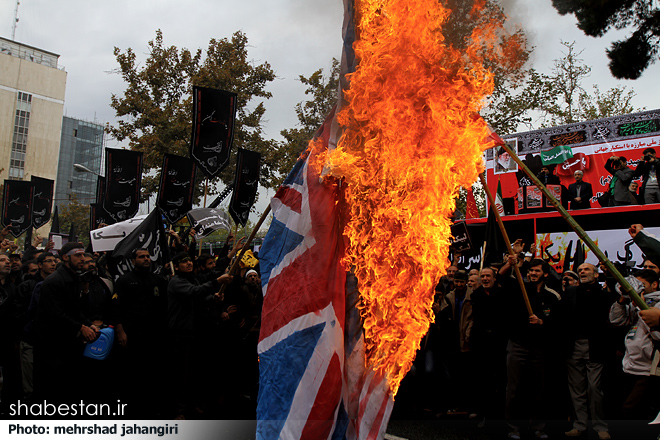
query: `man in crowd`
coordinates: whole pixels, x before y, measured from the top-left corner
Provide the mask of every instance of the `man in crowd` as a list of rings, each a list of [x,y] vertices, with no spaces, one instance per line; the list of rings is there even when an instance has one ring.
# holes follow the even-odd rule
[[[529,264],[525,286],[531,309],[531,314],[527,308],[520,288],[513,278],[509,278],[504,282],[506,286],[507,304],[505,319],[508,326],[509,341],[507,347],[507,380],[505,414],[509,430],[509,439],[520,440],[520,430],[524,420],[530,421],[530,427],[538,439],[546,439],[544,418],[545,402],[545,364],[554,336],[555,317],[560,295],[545,285],[549,274],[549,265],[543,260],[533,259]],[[509,256],[506,264],[500,269],[500,274],[508,276],[511,266],[518,263],[518,256]]]
[[[164,401],[165,381],[164,381],[167,320],[167,280],[151,272],[151,259],[149,251],[145,249],[133,249],[131,256],[133,270],[117,279],[113,298],[117,309],[116,339],[119,345],[121,358],[118,360],[123,364],[121,382],[122,395],[131,403],[128,408],[137,418],[157,415],[164,410]]]
[[[625,339],[626,350],[622,365],[628,383],[624,384],[629,391],[622,408],[623,417],[627,419],[653,419],[657,412],[652,410],[657,394],[660,389],[660,377],[651,374],[651,366],[654,347],[654,342],[660,341],[660,332],[655,328],[651,328],[641,319],[636,306],[621,288],[621,296],[612,305],[610,311],[610,321],[615,325],[630,327]],[[641,293],[642,298],[650,307],[657,308],[660,304],[659,279],[656,273],[648,269],[643,269],[635,274],[634,279],[630,279],[631,286]]]
[[[81,385],[79,372],[84,341],[96,340],[98,328],[94,326],[82,315],[80,297],[81,291],[79,274],[81,273],[84,261],[84,249],[82,243],[70,242],[61,247],[60,253],[63,263],[54,273],[42,282],[36,321],[40,339],[35,349],[35,391],[48,401],[69,402],[79,399]]]
[[[584,181],[583,178],[584,173],[580,170],[576,170],[574,173],[575,182],[569,185],[568,189],[570,201],[570,209],[572,210],[585,209],[590,208],[590,200],[593,196],[592,187],[590,183]]]
[[[218,292],[222,284],[229,284],[234,277],[225,274],[203,284],[199,284],[193,273],[193,263],[188,253],[182,252],[174,256],[172,261],[176,274],[170,281],[167,289],[168,299],[168,328],[172,358],[172,370],[177,376],[174,382],[175,409],[177,418],[187,418],[192,410],[200,411],[202,383],[197,359],[206,347],[200,347],[201,326],[200,317],[203,311],[204,303],[219,300]]]
[[[541,171],[537,176],[541,182],[545,185],[559,185],[560,181],[559,177],[553,174],[552,170],[549,166],[545,165],[541,167]]]
[[[504,400],[504,391],[506,383],[506,347],[507,341],[505,329],[505,319],[506,309],[505,292],[497,285],[496,272],[492,267],[485,267],[481,270],[480,279],[481,285],[475,289],[471,295],[473,324],[470,336],[470,347],[475,358],[475,364],[479,366],[488,365],[488,368],[480,368],[479,374],[474,377],[475,387],[480,391],[480,397],[476,402],[479,406],[476,411],[483,419],[480,426],[483,426],[486,420],[501,419]]]
[[[633,177],[634,171],[627,166],[627,160],[624,156],[618,157],[613,155],[606,160],[605,168],[612,176],[609,187],[609,206],[621,206],[630,205],[629,184]]]
[[[566,291],[570,286],[576,286],[580,284],[580,280],[578,274],[573,271],[567,270],[562,273],[562,291]]]
[[[474,392],[471,372],[473,365],[470,349],[470,335],[473,323],[472,318],[471,290],[467,288],[467,272],[458,269],[453,275],[454,289],[447,294],[440,305],[440,319],[446,319],[450,322],[444,327],[450,330],[448,334],[440,335],[448,341],[445,346],[448,350],[450,374],[450,378],[453,390],[452,394],[455,410],[462,409],[472,410],[471,396]]]
[[[17,286],[11,283],[9,279],[11,268],[11,261],[6,253],[0,253],[0,366],[2,366],[3,380],[2,390],[0,395],[3,408],[11,402],[21,398],[22,393],[21,380],[20,360],[18,346],[20,335],[16,327],[16,321],[15,300],[17,293]]]
[[[480,278],[477,270],[477,274],[470,274],[468,277],[467,285],[470,290],[474,292],[477,288],[481,286],[481,283]]]
[[[587,429],[587,423],[590,414],[594,429],[598,434],[600,440],[610,439],[603,409],[603,387],[601,383],[604,365],[614,356],[616,349],[615,336],[609,321],[609,311],[612,304],[616,299],[616,294],[604,291],[597,281],[597,267],[588,263],[583,263],[578,268],[581,284],[567,287],[559,306],[562,340],[567,367],[568,386],[575,416],[572,429],[564,434],[569,437],[580,437]]]
[[[49,253],[41,253],[36,259],[39,270],[34,276],[30,277],[19,286],[19,295],[17,303],[17,316],[22,333],[19,350],[20,352],[24,396],[29,399],[31,397],[34,387],[34,377],[33,373],[34,361],[34,354],[33,352],[36,336],[34,328],[37,310],[37,304],[38,298],[33,297],[33,295],[36,285],[43,281],[56,270],[55,257]]]
[[[656,156],[656,151],[652,148],[646,148],[643,152],[642,160],[637,166],[635,173],[635,177],[642,176],[642,185],[640,195],[644,204],[655,203],[660,203],[660,189],[658,181],[658,171],[660,168],[660,162]]]

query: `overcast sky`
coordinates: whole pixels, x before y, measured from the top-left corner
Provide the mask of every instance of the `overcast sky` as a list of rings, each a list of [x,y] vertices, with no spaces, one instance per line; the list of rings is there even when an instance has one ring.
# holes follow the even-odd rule
[[[156,29],[162,29],[165,44],[193,50],[206,48],[210,39],[230,38],[235,31],[241,30],[248,36],[250,47],[249,55],[256,63],[269,62],[278,78],[267,87],[274,96],[266,102],[266,135],[278,139],[280,129],[295,127],[297,121],[293,105],[305,99],[304,88],[297,79],[300,74],[307,76],[319,68],[329,69],[331,58],[341,56],[341,31],[343,8],[341,0],[246,0],[238,1],[216,0],[114,0],[109,2],[74,0],[21,0],[18,12],[19,20],[15,36],[17,41],[60,54],[60,64],[68,73],[64,111],[67,116],[103,123],[114,122],[114,114],[109,105],[111,93],[121,94],[125,87],[119,75],[107,73],[117,67],[112,51],[115,46],[124,50],[130,46],[144,61],[148,41],[154,38]],[[576,26],[573,16],[559,17],[549,0],[519,1],[507,0],[507,12],[524,27],[534,45],[533,66],[544,73],[550,73],[553,60],[561,57],[564,49],[559,40],[576,41],[576,49],[584,49],[582,57],[592,68],[592,73],[585,85],[597,84],[602,92],[621,83],[638,92],[634,104],[637,108],[658,109],[660,65],[653,65],[638,81],[616,81],[610,76],[605,50],[609,43],[624,34],[611,33],[600,39],[586,37]],[[10,39],[16,0],[0,0],[0,35]],[[109,141],[107,147],[117,146],[116,142]]]

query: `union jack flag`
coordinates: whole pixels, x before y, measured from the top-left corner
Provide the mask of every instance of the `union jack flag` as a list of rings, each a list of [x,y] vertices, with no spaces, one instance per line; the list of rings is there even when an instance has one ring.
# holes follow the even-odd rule
[[[332,179],[321,180],[318,172],[309,163],[316,153],[313,149],[299,160],[271,202],[274,217],[259,254],[264,297],[261,331],[258,349],[260,361],[260,387],[257,412],[257,438],[262,439],[374,439],[383,437],[393,403],[385,379],[366,371],[362,328],[357,308],[357,288],[353,278],[349,278],[349,292],[347,296],[347,275],[340,262],[344,252],[344,246],[339,214],[340,188]],[[333,118],[331,113],[317,135],[327,147]]]

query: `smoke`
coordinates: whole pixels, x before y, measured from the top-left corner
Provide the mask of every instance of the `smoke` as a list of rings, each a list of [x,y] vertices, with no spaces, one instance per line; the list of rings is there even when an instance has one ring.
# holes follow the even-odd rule
[[[538,36],[534,28],[531,24],[532,13],[530,10],[529,5],[535,3],[518,0],[495,0],[503,9],[508,18],[506,27],[508,31],[512,33],[520,29],[524,30],[528,40],[528,49],[537,46]],[[533,65],[534,52],[531,53],[530,60]]]

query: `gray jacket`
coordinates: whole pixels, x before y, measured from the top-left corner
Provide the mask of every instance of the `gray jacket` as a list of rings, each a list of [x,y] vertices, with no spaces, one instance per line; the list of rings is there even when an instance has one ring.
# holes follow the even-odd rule
[[[649,327],[639,318],[638,309],[634,304],[620,304],[616,302],[611,306],[610,313],[610,323],[620,326],[629,325],[630,327],[625,339],[626,352],[622,363],[624,372],[629,374],[645,376],[649,376],[653,352],[653,341],[660,341],[660,332],[656,331],[650,331]],[[644,295],[646,301],[660,301],[660,291]],[[654,305],[659,308],[660,302]]]

